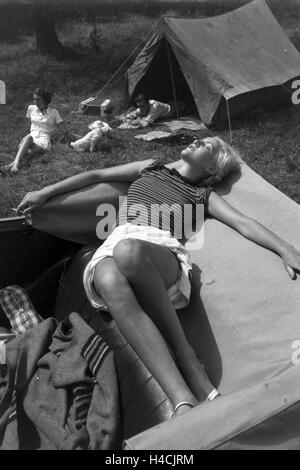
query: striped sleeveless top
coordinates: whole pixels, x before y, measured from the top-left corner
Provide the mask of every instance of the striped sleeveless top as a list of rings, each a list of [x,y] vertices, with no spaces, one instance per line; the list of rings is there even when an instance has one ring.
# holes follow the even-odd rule
[[[117,226],[122,224],[128,222],[138,225],[150,226],[169,231],[173,237],[182,241],[187,240],[189,231],[195,228],[196,219],[203,223],[204,217],[209,195],[213,188],[211,187],[204,187],[192,182],[187,178],[183,176],[175,169],[168,168],[156,160],[141,171],[139,177],[130,186],[128,192],[127,199],[120,209],[117,221]]]

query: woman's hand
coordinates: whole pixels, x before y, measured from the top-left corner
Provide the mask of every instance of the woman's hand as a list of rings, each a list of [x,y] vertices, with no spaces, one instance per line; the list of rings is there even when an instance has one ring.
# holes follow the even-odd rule
[[[291,279],[293,279],[293,280],[297,278],[297,274],[300,274],[300,252],[295,246],[288,244],[283,251],[282,256],[283,263]]]
[[[20,215],[25,215],[30,213],[45,203],[47,199],[47,196],[40,190],[38,191],[34,191],[27,193],[17,208],[17,214]]]

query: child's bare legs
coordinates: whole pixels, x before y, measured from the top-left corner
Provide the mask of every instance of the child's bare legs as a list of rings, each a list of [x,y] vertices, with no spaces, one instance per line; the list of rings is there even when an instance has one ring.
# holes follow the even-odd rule
[[[124,240],[117,245],[114,252],[114,258],[107,258],[99,262],[95,270],[95,287],[107,305],[113,317],[126,338],[175,405],[179,402],[186,401],[194,404],[199,400],[204,400],[214,388],[202,368],[186,338],[176,313],[168,298],[166,290],[176,282],[179,267],[176,257],[167,248],[137,240]],[[165,337],[177,357],[178,365],[184,377],[180,373],[162,335]],[[178,414],[185,411],[189,407],[183,407],[178,410]]]
[[[26,135],[22,140],[19,146],[19,148],[16,156],[14,161],[9,164],[1,168],[5,170],[9,171],[12,173],[16,173],[19,169],[20,163],[25,160],[24,159],[30,155],[30,157],[34,156],[35,155],[45,153],[45,150],[34,143],[33,139],[31,135]]]
[[[13,173],[18,172],[21,161],[24,161],[26,157],[30,156],[31,157],[35,155],[37,155],[45,153],[45,150],[41,147],[35,144],[33,140],[32,136],[28,135],[22,141],[19,148],[15,159],[11,167],[11,172]]]
[[[96,138],[92,139],[90,146],[90,153],[92,153],[96,151],[97,150],[97,146],[100,140],[99,138]]]

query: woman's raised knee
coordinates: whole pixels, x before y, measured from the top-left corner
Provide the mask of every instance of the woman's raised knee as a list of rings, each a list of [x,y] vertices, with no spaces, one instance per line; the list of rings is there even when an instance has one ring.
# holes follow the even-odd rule
[[[107,296],[115,293],[122,283],[123,277],[121,273],[117,269],[113,267],[106,267],[103,270],[100,263],[96,266],[94,277],[94,285],[97,292],[102,296]]]
[[[147,257],[147,249],[145,245],[140,240],[132,239],[126,239],[120,241],[114,248],[113,256],[118,267],[125,276],[128,276],[136,274],[141,270],[145,261]]]

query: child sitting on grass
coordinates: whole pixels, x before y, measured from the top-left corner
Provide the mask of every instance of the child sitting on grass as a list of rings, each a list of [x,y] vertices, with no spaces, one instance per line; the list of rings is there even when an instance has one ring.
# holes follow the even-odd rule
[[[30,133],[23,138],[20,143],[17,154],[13,162],[3,166],[0,169],[1,174],[15,174],[19,169],[21,162],[25,163],[26,158],[36,155],[46,154],[51,148],[51,135],[56,126],[61,127],[66,135],[70,135],[64,122],[56,108],[50,106],[51,98],[50,92],[42,88],[36,88],[33,94],[33,104],[28,106],[26,117],[31,120],[31,124]]]
[[[142,93],[135,98],[136,109],[130,112],[125,113],[124,115],[118,116],[118,119],[123,122],[119,127],[119,129],[134,129],[143,128],[148,126],[152,124],[160,118],[168,118],[173,117],[175,111],[173,106],[169,104],[160,102],[155,100],[150,100],[146,94]]]

